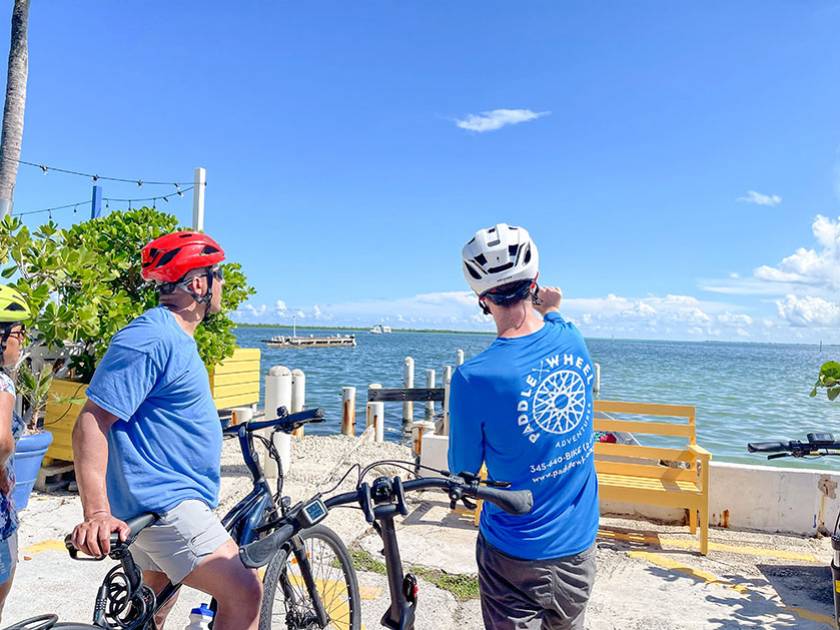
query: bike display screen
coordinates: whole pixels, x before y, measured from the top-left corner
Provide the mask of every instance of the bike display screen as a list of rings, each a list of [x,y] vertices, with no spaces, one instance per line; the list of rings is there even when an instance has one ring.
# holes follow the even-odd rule
[[[327,508],[321,500],[316,500],[303,507],[302,514],[303,518],[309,526],[313,525],[325,518],[327,514]]]

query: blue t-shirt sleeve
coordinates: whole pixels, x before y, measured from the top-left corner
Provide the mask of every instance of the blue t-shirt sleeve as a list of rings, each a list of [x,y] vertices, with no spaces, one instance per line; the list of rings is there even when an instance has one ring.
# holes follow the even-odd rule
[[[146,350],[139,350],[113,341],[96,370],[87,391],[87,397],[93,402],[110,413],[123,420],[129,420],[146,398],[158,380],[161,370],[151,353]]]
[[[450,472],[457,474],[461,472],[478,473],[484,460],[484,438],[481,420],[478,416],[478,411],[482,406],[475,404],[471,404],[470,388],[459,368],[453,375],[450,387],[449,411],[450,415],[448,464]]]
[[[544,321],[549,323],[565,325],[571,325],[565,321],[558,311],[550,311],[544,315]]]

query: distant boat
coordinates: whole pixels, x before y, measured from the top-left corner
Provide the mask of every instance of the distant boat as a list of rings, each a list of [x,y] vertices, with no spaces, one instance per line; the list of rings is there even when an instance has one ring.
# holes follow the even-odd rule
[[[382,332],[383,334],[387,334],[392,333],[392,328],[389,326],[384,326],[383,324],[382,328]]]
[[[387,334],[392,333],[392,327],[378,324],[371,328],[369,332],[372,334]]]
[[[355,347],[356,343],[355,335],[344,335],[339,334],[332,336],[317,336],[311,335],[307,337],[277,335],[262,341],[270,347],[281,348],[324,347],[344,346]]]

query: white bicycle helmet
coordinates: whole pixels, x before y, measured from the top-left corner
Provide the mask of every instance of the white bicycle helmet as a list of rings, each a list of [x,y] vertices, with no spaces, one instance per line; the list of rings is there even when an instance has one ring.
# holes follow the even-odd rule
[[[492,289],[515,282],[536,279],[539,271],[539,257],[537,248],[526,229],[505,224],[498,224],[493,227],[482,229],[465,245],[462,252],[464,276],[474,292],[480,297]]]

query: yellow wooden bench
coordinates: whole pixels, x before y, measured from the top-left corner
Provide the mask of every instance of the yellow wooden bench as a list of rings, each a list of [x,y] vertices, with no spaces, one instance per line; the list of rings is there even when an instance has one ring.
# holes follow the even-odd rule
[[[696,444],[696,412],[694,406],[599,400],[594,403],[594,430],[670,437],[686,444],[677,448],[669,448],[597,442],[595,446],[595,465],[598,478],[600,499],[686,509],[689,513],[690,532],[696,536],[699,521],[701,554],[708,555],[710,453]],[[478,527],[481,505],[479,501],[474,516],[474,524]],[[653,421],[636,419],[637,416],[658,418]],[[486,476],[486,469],[482,466],[482,476]]]
[[[599,442],[595,444],[596,467],[599,483],[599,497],[603,500],[687,509],[689,513],[689,526],[692,534],[696,534],[699,520],[700,538],[700,552],[705,556],[708,552],[710,453],[696,444],[696,412],[693,406],[598,400],[595,404],[594,430],[598,431],[631,433],[635,436],[665,436],[679,441],[679,448],[670,448]],[[639,416],[656,420],[640,420]]]

